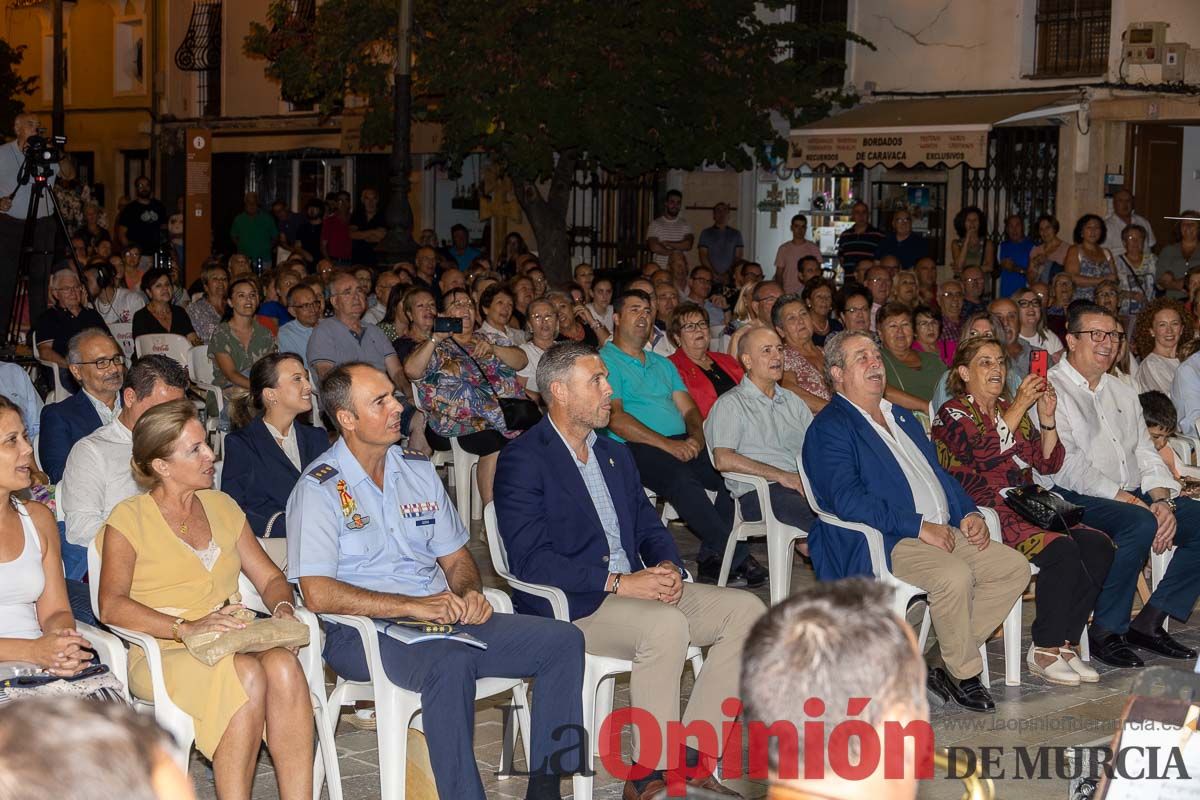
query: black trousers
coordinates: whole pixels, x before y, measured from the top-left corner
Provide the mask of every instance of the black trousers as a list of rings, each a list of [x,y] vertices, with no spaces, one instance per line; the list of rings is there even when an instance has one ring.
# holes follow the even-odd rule
[[[32,326],[48,306],[48,280],[52,265],[56,259],[52,254],[55,248],[57,223],[53,217],[43,217],[38,219],[34,229],[33,253],[29,259],[28,292],[29,319]],[[0,213],[0,341],[7,335],[13,311],[18,266],[20,262],[21,246],[26,221]],[[20,213],[25,213],[25,209],[20,209]]]
[[[1111,539],[1102,531],[1079,527],[1054,540],[1030,561],[1039,568],[1036,591],[1036,615],[1031,627],[1032,640],[1036,647],[1057,647],[1066,642],[1077,642],[1094,606],[1114,558],[1116,549]]]
[[[702,451],[690,461],[683,462],[666,452],[651,445],[628,443],[641,477],[642,484],[674,507],[689,528],[701,541],[699,560],[723,556],[733,524],[734,514],[734,503],[720,475],[712,465],[706,451]],[[732,564],[733,568],[740,566],[748,552],[746,544],[742,542],[737,545]],[[716,492],[715,500],[709,500],[708,492]],[[683,440],[685,435],[670,438]]]

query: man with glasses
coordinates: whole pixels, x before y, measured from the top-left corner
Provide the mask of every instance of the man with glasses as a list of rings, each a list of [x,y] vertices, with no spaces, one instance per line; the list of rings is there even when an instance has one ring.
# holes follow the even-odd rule
[[[65,388],[72,393],[78,390],[78,385],[68,371],[68,344],[72,337],[85,329],[96,328],[108,333],[107,326],[98,312],[84,305],[85,293],[77,272],[72,266],[57,271],[50,277],[50,287],[53,305],[38,317],[34,329],[38,358],[58,365],[60,378]]]
[[[912,215],[906,210],[899,210],[893,215],[892,222],[893,231],[880,243],[876,256],[881,259],[887,255],[895,255],[900,261],[903,269],[912,269],[920,258],[930,255],[928,242],[922,234],[912,232]]]
[[[366,295],[353,274],[341,271],[330,281],[330,302],[333,308],[333,316],[320,321],[311,335],[306,348],[307,362],[318,378],[322,378],[336,367],[347,362],[365,362],[387,373],[396,387],[408,394],[408,382],[403,373],[403,367],[388,337],[374,325],[363,323],[361,318],[366,309]]]
[[[957,343],[961,332],[961,327],[966,316],[964,309],[964,293],[962,284],[957,280],[949,280],[942,284],[937,295],[937,304],[941,312],[942,330],[939,339],[946,342]]]
[[[1107,373],[1119,351],[1124,337],[1110,311],[1091,303],[1073,303],[1067,313],[1066,356],[1047,373],[1058,395],[1057,430],[1066,451],[1065,462],[1053,478],[1038,476],[1038,481],[1084,509],[1083,524],[1107,532],[1118,549],[1097,601],[1088,637],[1092,657],[1114,667],[1143,667],[1143,661],[1134,648],[1170,658],[1196,660],[1196,651],[1177,642],[1162,629],[1167,615],[1186,622],[1200,594],[1200,502],[1179,496],[1180,484],[1173,478],[1149,437],[1136,391]],[[1131,623],[1130,614],[1138,577],[1150,553],[1174,552],[1168,569],[1148,601]]]
[[[714,282],[714,272],[705,266],[697,266],[691,271],[689,279],[687,299],[703,308],[707,314],[709,327],[725,325],[728,310],[728,303],[722,295],[712,293]]]
[[[968,316],[985,308],[983,296],[986,288],[986,279],[984,273],[979,267],[972,266],[963,269],[960,278],[964,295],[963,308],[963,313]]]
[[[281,326],[277,339],[280,352],[292,352],[300,355],[308,367],[307,354],[308,344],[320,318],[321,303],[312,288],[305,283],[294,285],[289,291],[286,298],[288,312],[293,316],[292,320]]]
[[[871,304],[869,314],[869,328],[873,333],[876,329],[876,314],[888,301],[891,292],[892,284],[891,275],[886,266],[878,265],[869,269],[864,284],[870,295]]]
[[[766,280],[759,283],[752,292],[750,305],[751,317],[749,324],[741,327],[733,333],[727,352],[731,355],[735,355],[741,338],[751,330],[765,327],[770,328],[772,313],[776,302],[784,294],[781,284],[775,280]]]
[[[117,342],[103,329],[89,328],[71,337],[68,346],[68,359],[70,372],[83,389],[67,399],[47,406],[42,409],[38,447],[40,464],[53,483],[61,480],[68,455],[75,443],[112,420],[121,410],[119,392],[125,373],[125,359]]]

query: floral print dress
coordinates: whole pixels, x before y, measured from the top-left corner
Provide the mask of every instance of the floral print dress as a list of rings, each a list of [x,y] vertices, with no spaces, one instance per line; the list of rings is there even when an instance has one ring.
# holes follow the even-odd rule
[[[1051,476],[1062,467],[1065,456],[1063,444],[1059,440],[1048,457],[1043,457],[1040,433],[1033,425],[1028,415],[1024,415],[1017,429],[1012,431],[1001,416],[1010,405],[1004,400],[997,401],[997,415],[992,419],[986,419],[969,394],[953,398],[943,405],[933,423],[932,436],[941,465],[962,484],[966,492],[977,505],[993,508],[998,515],[1004,542],[1031,560],[1061,534],[1040,529],[1010,509],[999,494],[1001,489],[1033,483],[1032,470]]]
[[[798,384],[801,388],[823,400],[828,401],[832,399],[831,393],[823,374],[797,351],[789,347],[785,347],[783,365],[785,371],[794,373]]]
[[[463,347],[452,338],[447,338],[436,345],[424,375],[416,385],[422,406],[427,412],[429,425],[436,434],[450,438],[492,429],[509,438],[515,438],[522,431],[507,431],[498,398],[523,398],[523,391],[516,381],[516,372],[493,355],[486,358],[474,357],[474,341]],[[484,339],[502,346],[512,346],[508,339],[480,332],[473,335],[475,340]]]

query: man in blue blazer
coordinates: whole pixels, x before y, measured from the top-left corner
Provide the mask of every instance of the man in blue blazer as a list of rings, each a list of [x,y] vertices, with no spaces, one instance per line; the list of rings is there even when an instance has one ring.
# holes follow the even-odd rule
[[[627,446],[594,433],[609,423],[612,392],[606,368],[595,349],[585,344],[559,343],[542,355],[536,378],[549,412],[540,422],[501,451],[496,478],[495,501],[501,537],[507,549],[511,572],[522,581],[559,587],[566,595],[571,619],[584,633],[587,652],[632,660],[631,705],[649,711],[662,727],[679,720],[680,677],[689,644],[711,646],[682,718],[685,724],[700,720],[721,731],[723,700],[737,697],[742,645],[753,624],[766,611],[760,599],[744,591],[688,582],[677,547],[645,495],[634,460]],[[655,760],[637,761],[652,772],[645,778],[626,784],[624,798],[657,798],[664,788],[662,770],[705,757],[713,764],[723,752],[667,753],[664,748]],[[551,616],[548,604],[521,591],[513,591],[518,611]],[[719,794],[734,795],[711,777],[695,783]]]
[[[38,452],[40,464],[52,483],[61,482],[67,458],[74,444],[114,418],[121,410],[119,395],[125,372],[124,355],[118,344],[106,330],[91,328],[78,333],[69,341],[67,357],[70,371],[82,388],[66,400],[45,406],[41,412]]]
[[[944,666],[931,671],[930,688],[941,697],[976,711],[994,711],[994,703],[978,677],[983,669],[978,647],[1000,626],[1031,577],[1025,557],[1001,544],[991,545],[985,520],[960,485],[940,467],[931,443],[913,414],[882,399],[887,384],[881,354],[873,339],[862,333],[845,332],[825,342],[825,363],[837,394],[810,426],[803,446],[803,464],[818,506],[845,521],[866,524],[882,532],[885,558],[894,576],[925,591]],[[809,532],[809,549],[819,579],[826,580],[873,573],[866,540],[858,533],[818,521]]]

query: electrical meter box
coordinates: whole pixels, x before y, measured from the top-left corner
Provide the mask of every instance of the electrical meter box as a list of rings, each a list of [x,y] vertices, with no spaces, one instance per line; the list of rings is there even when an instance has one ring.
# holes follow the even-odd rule
[[[1170,83],[1181,82],[1185,80],[1185,73],[1190,47],[1187,43],[1169,43],[1165,45],[1164,54],[1162,81]]]
[[[1136,22],[1130,24],[1123,35],[1123,58],[1127,64],[1162,64],[1164,60],[1164,53],[1166,46],[1166,30],[1169,23],[1161,22]]]

